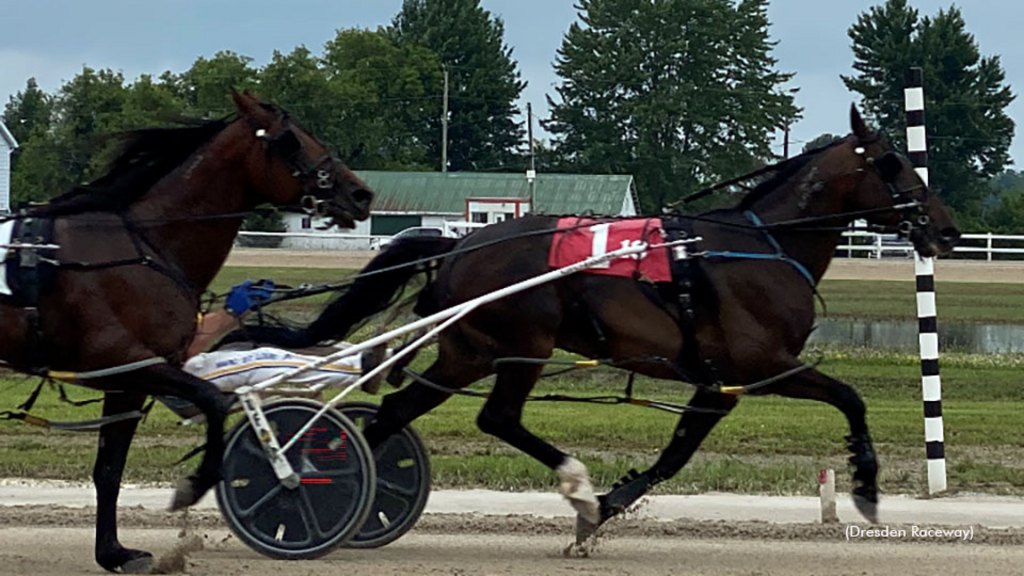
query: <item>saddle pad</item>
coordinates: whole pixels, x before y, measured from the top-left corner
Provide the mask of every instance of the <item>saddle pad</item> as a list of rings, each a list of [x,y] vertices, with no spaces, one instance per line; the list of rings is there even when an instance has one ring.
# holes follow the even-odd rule
[[[588,258],[640,243],[657,244],[665,242],[662,232],[662,224],[660,218],[648,218],[600,221],[586,218],[568,217],[558,219],[558,228],[566,230],[555,233],[550,249],[548,262],[551,267],[560,268],[579,262]],[[661,248],[643,253],[630,255],[603,262],[580,272],[644,279],[656,282],[671,282],[667,248]]]
[[[0,252],[5,255],[3,259],[0,259],[0,294],[9,296],[13,295],[7,279],[7,275],[6,256],[9,251],[5,248],[0,248]],[[0,245],[6,246],[11,244],[14,227],[16,223],[16,219],[11,219],[0,223]]]

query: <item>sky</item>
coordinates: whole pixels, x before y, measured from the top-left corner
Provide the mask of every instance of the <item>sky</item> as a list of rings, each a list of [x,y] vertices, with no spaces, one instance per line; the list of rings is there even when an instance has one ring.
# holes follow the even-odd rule
[[[0,0],[4,25],[0,34],[0,96],[5,104],[33,75],[45,91],[53,91],[86,66],[119,70],[130,80],[142,73],[180,72],[188,69],[196,58],[227,49],[252,57],[256,66],[268,62],[275,48],[285,53],[301,43],[317,54],[338,28],[387,26],[403,0]],[[823,132],[849,133],[848,107],[857,98],[844,87],[839,74],[850,74],[853,59],[846,31],[860,13],[878,3],[859,0],[773,0],[769,9],[772,37],[779,42],[774,52],[780,70],[797,73],[789,87],[799,87],[795,101],[803,110],[803,118],[791,128],[794,149]],[[553,95],[557,79],[552,66],[566,30],[577,18],[573,0],[482,0],[484,7],[505,20],[507,44],[512,47],[523,77],[528,83],[520,102],[523,112],[530,101],[537,116],[547,116],[546,95]],[[1019,20],[1011,17],[1017,0],[960,0],[968,30],[974,34],[984,55],[1000,54],[1011,87],[1024,87],[1024,59],[1018,58]],[[950,6],[950,0],[910,0],[924,16]],[[1024,101],[1012,103],[1008,112],[1018,125],[1024,121]],[[1024,160],[1024,139],[1017,137],[1011,150],[1012,157]],[[774,149],[781,152],[781,133]]]

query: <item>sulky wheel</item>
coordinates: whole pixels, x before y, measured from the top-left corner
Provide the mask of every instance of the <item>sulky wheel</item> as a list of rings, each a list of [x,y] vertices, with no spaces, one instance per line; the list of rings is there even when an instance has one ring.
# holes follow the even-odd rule
[[[375,451],[376,492],[369,516],[358,534],[343,545],[355,548],[372,548],[384,546],[398,539],[412,528],[424,510],[431,487],[431,474],[428,454],[423,443],[411,426],[406,426],[402,431],[394,435]],[[339,405],[337,409],[354,422],[360,430],[373,420],[379,408],[377,405],[361,402],[352,402]]]
[[[218,505],[232,531],[251,548],[267,556],[280,559],[311,559],[324,555],[356,533],[364,522],[370,510],[375,488],[375,471],[371,452],[361,433],[352,421],[335,410],[330,410],[318,419],[285,455],[302,480],[295,489],[286,488],[276,477],[248,419],[242,420],[227,437],[223,470],[225,479],[215,488]],[[301,399],[289,399],[265,404],[263,411],[282,446],[323,407],[322,403]]]

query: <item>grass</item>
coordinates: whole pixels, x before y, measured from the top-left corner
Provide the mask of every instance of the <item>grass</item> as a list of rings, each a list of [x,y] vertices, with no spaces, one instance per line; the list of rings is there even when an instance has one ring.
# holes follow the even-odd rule
[[[769,397],[747,399],[713,431],[689,466],[664,487],[665,491],[687,493],[714,490],[769,493],[813,493],[816,470],[826,467],[844,470],[846,422],[835,409],[818,403]],[[1020,409],[1024,393],[1018,383],[1023,357],[946,356],[944,368],[944,401],[951,488],[1024,495],[1024,413]],[[925,465],[917,368],[912,355],[881,354],[855,350],[827,350],[821,369],[858,386],[869,408],[869,421],[883,467],[882,486],[889,492],[916,492],[924,485]],[[581,457],[589,465],[597,485],[607,487],[632,466],[641,469],[651,464],[670,437],[677,417],[632,406],[617,408],[567,403],[530,403],[525,413],[525,424],[538,435]],[[431,450],[435,484],[441,487],[485,487],[511,489],[550,489],[554,482],[549,470],[475,429],[475,417],[482,403],[479,399],[456,397],[415,423]],[[0,475],[7,476],[88,480],[96,441],[91,434],[57,433],[8,422],[0,424]],[[170,413],[158,405],[143,426],[129,460],[128,482],[169,482],[186,473],[194,463],[175,466],[174,462],[202,439],[202,428],[181,428]],[[594,370],[543,381],[536,391],[599,394],[619,392],[623,378],[613,371]],[[78,409],[56,402],[56,394],[44,394],[35,412],[55,420],[92,418],[99,413],[95,405]],[[677,384],[638,378],[637,395],[685,403],[689,389]],[[13,407],[27,395],[34,383],[25,379],[7,379],[0,384],[0,404]],[[92,395],[88,391],[71,390],[75,400]],[[840,474],[840,487],[845,489],[846,475]]]
[[[689,493],[711,490],[768,493],[815,493],[817,470],[825,466],[845,471],[845,419],[834,408],[818,403],[769,397],[747,399],[713,431],[689,465],[661,489],[668,492]],[[950,488],[954,489],[1024,495],[1024,388],[1021,384],[1024,355],[956,354],[942,356],[943,392]],[[886,492],[917,493],[926,485],[918,356],[863,349],[828,348],[807,353],[810,360],[822,355],[821,371],[856,386],[868,406],[868,419],[882,466],[881,485]],[[538,435],[585,460],[598,486],[608,487],[628,470],[649,466],[672,435],[676,416],[629,406],[617,408],[569,403],[529,403],[523,422]],[[555,483],[550,470],[478,431],[474,422],[482,401],[457,396],[414,424],[430,448],[435,486],[550,490]],[[95,450],[95,435],[51,432],[11,422],[0,422],[0,476],[89,480]],[[202,441],[203,428],[181,428],[171,413],[158,405],[144,422],[129,457],[126,482],[170,482],[190,471],[195,462],[175,465],[176,460]],[[826,281],[820,286],[833,317],[870,319],[911,319],[915,317],[913,282]],[[1024,322],[1024,285],[945,283],[937,287],[942,321]],[[285,278],[291,286],[337,281],[353,271],[340,269],[248,268],[225,267],[212,289],[220,294],[245,278]],[[595,395],[621,392],[624,374],[599,368],[543,380],[536,391]],[[58,402],[54,393],[44,393],[33,412],[54,420],[78,420],[98,417],[98,405],[76,408]],[[685,403],[692,389],[680,384],[637,378],[637,395]],[[10,408],[22,402],[35,385],[34,379],[0,375],[0,406]],[[326,296],[296,302],[291,309],[313,314]],[[422,369],[432,360],[433,350],[426,350],[412,367]],[[71,387],[69,394],[76,399],[97,396],[92,392]],[[848,475],[839,473],[839,489],[848,489]],[[487,381],[476,387],[487,390]]]
[[[826,302],[828,317],[876,320],[916,320],[916,299],[914,282],[825,280],[821,284],[819,289]],[[976,283],[961,283],[941,282],[936,285],[936,298],[940,322],[1024,323],[1024,284]]]

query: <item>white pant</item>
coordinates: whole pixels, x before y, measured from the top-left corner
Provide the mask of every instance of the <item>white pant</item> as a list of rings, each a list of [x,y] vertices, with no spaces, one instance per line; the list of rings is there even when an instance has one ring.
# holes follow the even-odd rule
[[[215,384],[221,391],[229,392],[243,386],[257,384],[281,373],[310,363],[320,359],[320,357],[303,355],[276,348],[264,347],[251,350],[239,351],[222,350],[199,354],[189,359],[183,367],[185,371]],[[306,385],[325,384],[329,386],[344,386],[352,383],[361,376],[361,364],[358,352],[355,356],[336,361],[304,373],[286,382],[295,385]]]

